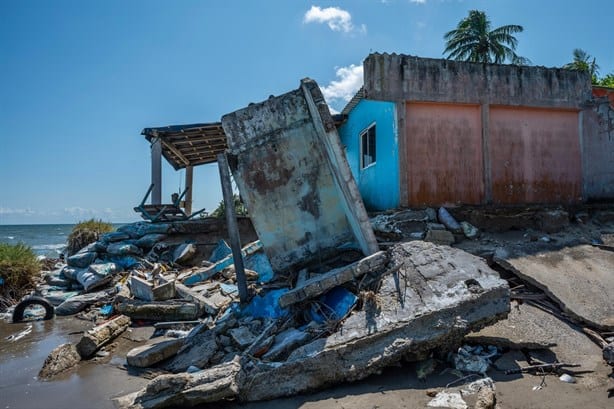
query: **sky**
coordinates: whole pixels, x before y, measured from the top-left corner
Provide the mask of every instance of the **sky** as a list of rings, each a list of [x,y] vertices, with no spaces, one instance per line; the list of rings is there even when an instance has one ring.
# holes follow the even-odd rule
[[[139,132],[148,127],[219,121],[222,115],[299,87],[301,78],[309,77],[317,80],[332,111],[340,111],[362,84],[362,61],[372,52],[398,53],[443,59],[444,35],[473,9],[485,11],[494,27],[509,24],[522,25],[517,52],[538,66],[559,67],[571,61],[573,48],[581,48],[596,58],[601,76],[614,72],[613,11],[611,0],[574,1],[568,0],[356,0],[348,1],[254,0],[164,1],[152,0],[46,1],[0,0],[0,224],[72,223],[92,218],[113,222],[128,222],[140,219],[133,209],[142,199],[150,183],[149,145]],[[222,198],[217,163],[196,167],[194,173],[194,209],[214,209]],[[163,174],[163,200],[184,189],[184,171],[175,171],[164,161]]]

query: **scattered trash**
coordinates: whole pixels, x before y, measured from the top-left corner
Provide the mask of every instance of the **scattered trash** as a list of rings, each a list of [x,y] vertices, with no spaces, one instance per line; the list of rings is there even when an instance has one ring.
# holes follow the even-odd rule
[[[106,304],[100,308],[100,313],[104,316],[108,316],[112,314],[113,312],[113,305],[109,304]]]
[[[469,408],[459,392],[439,392],[432,400],[427,403],[428,407],[442,408],[461,409],[465,409]]]
[[[576,383],[576,379],[572,376],[568,374],[564,373],[559,378],[562,382],[569,383]]]
[[[320,297],[318,301],[312,303],[310,310],[309,310],[311,319],[318,323],[322,323],[338,321],[345,317],[354,306],[359,298],[349,291],[342,287],[337,287]]]
[[[484,374],[488,369],[491,364],[491,359],[498,355],[498,351],[496,347],[492,346],[488,346],[485,350],[482,346],[471,346],[465,345],[458,349],[457,353],[453,357],[453,361],[456,369],[465,372],[470,372]]]
[[[14,342],[19,340],[32,332],[32,324],[28,324],[25,329],[15,334],[10,335],[4,338],[8,341]]]

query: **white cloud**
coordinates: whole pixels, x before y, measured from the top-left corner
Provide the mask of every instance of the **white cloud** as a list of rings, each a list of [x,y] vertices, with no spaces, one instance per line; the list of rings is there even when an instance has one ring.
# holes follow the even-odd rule
[[[366,31],[366,25],[362,24],[360,28],[356,28],[353,23],[351,14],[349,12],[338,7],[333,7],[321,8],[317,6],[313,6],[305,13],[303,22],[306,24],[309,23],[326,23],[331,30],[349,33],[353,31],[359,31],[365,33]]]
[[[35,211],[29,208],[16,208],[18,209],[0,207],[0,215],[30,215],[35,214]]]
[[[411,3],[424,4],[426,3],[426,0],[410,0]]]
[[[344,67],[337,67],[335,74],[337,79],[332,81],[327,85],[321,88],[323,94],[332,111],[338,112],[337,108],[342,109],[345,104],[350,101],[363,84],[363,68],[362,64],[357,65],[351,64],[350,66]]]

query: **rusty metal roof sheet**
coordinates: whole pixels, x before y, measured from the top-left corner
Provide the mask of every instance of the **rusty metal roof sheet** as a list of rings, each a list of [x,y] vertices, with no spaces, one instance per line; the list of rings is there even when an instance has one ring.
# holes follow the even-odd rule
[[[226,150],[227,146],[226,136],[220,122],[213,123],[204,123],[184,125],[180,125],[152,128],[145,128],[141,133],[150,143],[156,138],[160,138],[162,143],[162,152],[167,161],[177,170],[190,166],[194,166],[216,162],[218,153],[222,153]]]

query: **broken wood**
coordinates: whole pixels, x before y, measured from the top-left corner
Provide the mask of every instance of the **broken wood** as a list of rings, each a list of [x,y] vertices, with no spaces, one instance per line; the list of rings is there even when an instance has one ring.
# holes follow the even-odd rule
[[[601,336],[601,335],[594,331],[589,328],[583,327],[582,329],[585,334],[593,341],[599,346],[603,349],[604,348],[608,345],[607,341],[604,340]]]
[[[91,357],[95,352],[103,346],[111,341],[122,333],[127,329],[131,322],[129,317],[125,315],[121,315],[99,326],[97,326],[91,329],[84,335],[76,346],[79,355],[84,359]]]
[[[388,261],[387,253],[383,251],[379,251],[354,263],[311,278],[305,281],[302,285],[295,288],[282,295],[279,299],[279,305],[283,308],[301,301],[313,298],[326,292],[331,289],[363,275],[369,272],[375,272],[382,269]]]
[[[506,370],[504,374],[517,374],[522,373],[539,370],[546,371],[552,371],[557,369],[566,368],[580,367],[580,364],[558,363],[549,363],[545,364],[541,364],[531,365],[515,369]]]
[[[175,321],[161,322],[157,322],[153,324],[156,329],[168,329],[180,326],[194,325],[198,325],[202,322],[198,320],[192,320],[190,321]]]
[[[131,299],[119,296],[116,298],[115,307],[117,311],[128,316],[133,319],[156,321],[171,321],[194,320],[200,316],[200,311],[199,306],[191,302],[180,300],[154,301],[150,302]]]

